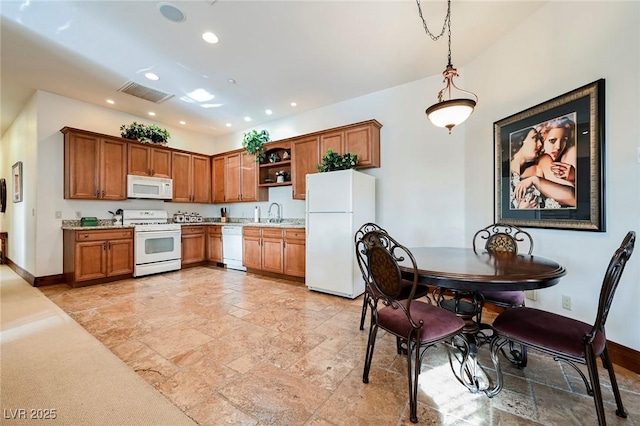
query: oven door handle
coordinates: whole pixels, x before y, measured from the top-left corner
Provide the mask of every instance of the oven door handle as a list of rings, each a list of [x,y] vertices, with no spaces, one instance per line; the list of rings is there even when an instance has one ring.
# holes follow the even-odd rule
[[[181,230],[158,230],[156,231],[137,231],[135,232],[136,236],[152,237],[157,236],[180,236],[181,234]]]

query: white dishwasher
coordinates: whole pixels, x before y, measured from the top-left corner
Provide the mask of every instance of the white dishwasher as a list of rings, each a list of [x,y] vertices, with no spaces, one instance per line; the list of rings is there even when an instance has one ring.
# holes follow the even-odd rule
[[[246,271],[246,269],[243,265],[242,257],[243,253],[242,232],[242,226],[224,225],[222,228],[223,250],[223,260],[227,267],[228,268],[237,270]]]

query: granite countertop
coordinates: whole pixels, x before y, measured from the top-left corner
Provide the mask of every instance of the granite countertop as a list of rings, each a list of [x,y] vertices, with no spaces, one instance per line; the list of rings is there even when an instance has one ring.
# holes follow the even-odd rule
[[[278,223],[266,222],[253,222],[246,219],[232,219],[228,222],[222,223],[218,217],[213,219],[205,218],[205,222],[197,222],[179,223],[180,225],[185,226],[220,225],[247,226],[252,227],[265,227],[288,228],[298,228],[302,229],[306,228],[304,219],[286,219],[282,222]],[[124,229],[133,229],[133,226],[114,225],[112,219],[100,219],[98,226],[81,226],[79,220],[63,220],[61,228],[64,230],[81,230]]]

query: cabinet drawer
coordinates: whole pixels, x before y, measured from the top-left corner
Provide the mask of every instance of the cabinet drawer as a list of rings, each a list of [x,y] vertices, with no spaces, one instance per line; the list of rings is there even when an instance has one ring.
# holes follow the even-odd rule
[[[222,234],[221,229],[222,227],[219,225],[208,225],[207,228],[208,234],[211,235],[220,235]]]
[[[182,235],[204,234],[205,230],[205,227],[200,225],[191,225],[189,226],[183,226],[181,227],[181,231]]]
[[[243,236],[252,237],[258,237],[258,239],[261,235],[261,229],[263,228],[255,227],[243,227]]]
[[[263,238],[272,238],[281,239],[282,237],[282,229],[272,228],[262,228],[262,234]]]
[[[78,231],[76,234],[76,241],[94,241],[103,240],[124,239],[133,237],[133,230],[129,229],[127,230],[106,230],[102,231],[98,230],[92,231]]]
[[[306,235],[306,233],[305,229],[284,229],[284,233],[285,239],[300,239],[304,240]]]

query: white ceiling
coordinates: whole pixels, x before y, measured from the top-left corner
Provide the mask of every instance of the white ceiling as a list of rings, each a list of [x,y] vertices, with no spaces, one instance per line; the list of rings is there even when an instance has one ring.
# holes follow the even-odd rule
[[[376,1],[272,1],[214,0],[170,1],[187,16],[183,23],[170,22],[160,14],[157,1],[70,1],[0,1],[1,71],[1,131],[3,135],[34,90],[39,89],[146,118],[161,125],[180,126],[179,121],[184,120],[188,129],[215,136],[259,125],[269,121],[441,73],[446,66],[447,50],[446,36],[436,43],[426,36],[414,0]],[[542,6],[546,0],[520,1],[452,0],[452,63],[459,69]],[[116,91],[129,80],[176,96],[159,104]],[[423,13],[432,32],[440,33],[446,9],[446,0],[422,0]],[[185,95],[199,87],[216,96],[211,102],[221,106],[205,109],[201,103],[184,101]],[[203,31],[213,31],[221,41],[213,46],[200,39]],[[149,81],[142,74],[150,69],[162,78],[158,81]],[[425,108],[436,101],[436,93],[425,93]],[[264,114],[266,108],[273,110],[273,116]],[[106,104],[106,99],[114,99],[115,105]],[[150,110],[157,114],[153,119],[147,115]],[[244,122],[244,116],[251,116],[252,122]],[[236,79],[236,84],[229,84],[228,78]]]

